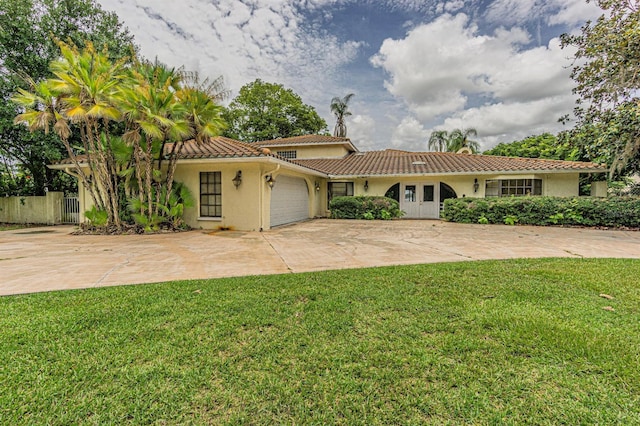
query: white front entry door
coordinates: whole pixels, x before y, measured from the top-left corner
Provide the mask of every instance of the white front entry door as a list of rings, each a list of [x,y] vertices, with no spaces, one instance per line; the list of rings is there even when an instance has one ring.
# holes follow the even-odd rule
[[[401,208],[405,213],[405,218],[422,218],[435,219],[439,218],[439,185],[435,183],[408,183],[402,185],[403,190],[401,196]]]

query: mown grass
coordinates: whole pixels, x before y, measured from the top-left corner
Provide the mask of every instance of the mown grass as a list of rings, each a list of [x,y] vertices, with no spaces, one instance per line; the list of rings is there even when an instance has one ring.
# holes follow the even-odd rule
[[[409,266],[169,283],[7,297],[0,298],[0,424],[422,424],[640,424],[640,260],[542,259]],[[616,297],[612,301],[598,296],[601,292]]]

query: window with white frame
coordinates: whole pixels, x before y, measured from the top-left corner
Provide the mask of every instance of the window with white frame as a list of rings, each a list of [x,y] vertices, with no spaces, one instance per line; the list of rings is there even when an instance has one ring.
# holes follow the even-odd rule
[[[504,179],[502,180],[487,180],[485,188],[485,197],[491,197],[523,196],[532,195],[542,195],[542,179]]]
[[[200,217],[222,217],[221,172],[200,172]]]

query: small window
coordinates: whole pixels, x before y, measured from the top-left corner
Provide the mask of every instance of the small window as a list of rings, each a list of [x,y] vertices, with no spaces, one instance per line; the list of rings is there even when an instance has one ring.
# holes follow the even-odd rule
[[[405,192],[404,201],[407,202],[415,202],[416,200],[416,186],[414,185],[406,185],[405,188]]]
[[[221,183],[221,172],[200,172],[200,217],[222,217],[222,206]]]
[[[353,182],[329,182],[329,189],[331,197],[344,196],[354,196],[354,186]]]
[[[424,185],[423,190],[423,201],[426,202],[433,202],[434,200],[434,185]]]
[[[329,182],[328,187],[328,201],[330,202],[334,197],[345,196],[354,196],[354,186],[353,182]]]
[[[277,151],[276,154],[281,157],[288,159],[296,159],[297,157],[297,151],[295,150],[288,150],[286,151]]]

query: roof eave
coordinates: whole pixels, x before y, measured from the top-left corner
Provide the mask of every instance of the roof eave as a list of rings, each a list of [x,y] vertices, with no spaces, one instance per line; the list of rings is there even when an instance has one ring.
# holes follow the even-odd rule
[[[562,174],[585,173],[603,173],[608,172],[608,169],[596,168],[590,169],[559,169],[555,170],[543,169],[521,170],[514,171],[504,170],[497,170],[489,171],[485,170],[456,172],[423,172],[401,173],[377,173],[337,174],[327,173],[330,179],[350,179],[384,177],[405,177],[428,176],[471,176],[494,175],[498,174],[503,175],[543,174]]]

